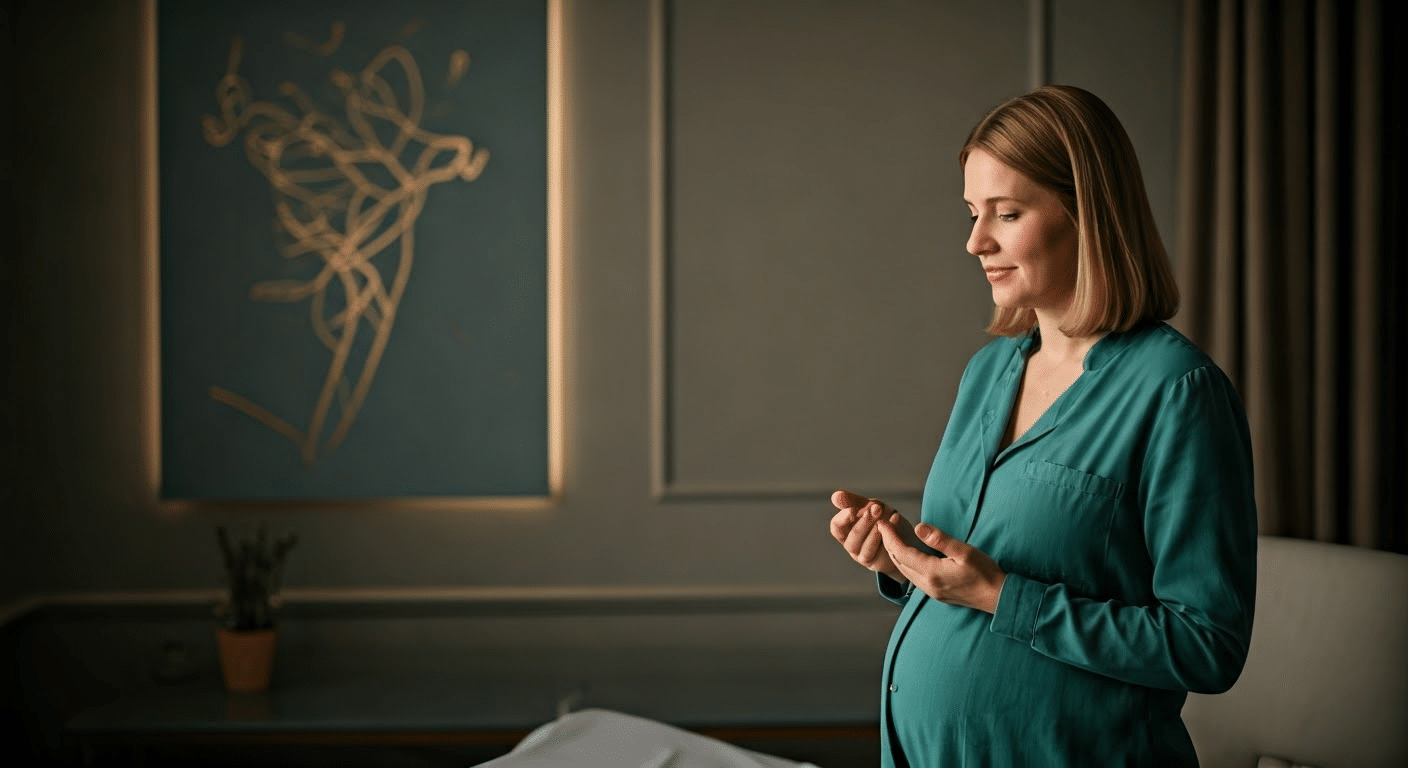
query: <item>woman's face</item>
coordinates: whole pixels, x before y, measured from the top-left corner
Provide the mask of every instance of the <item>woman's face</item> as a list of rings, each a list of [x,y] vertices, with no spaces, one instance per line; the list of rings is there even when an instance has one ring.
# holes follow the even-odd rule
[[[1076,283],[1078,240],[1075,226],[1067,215],[1057,195],[980,149],[970,151],[964,167],[964,197],[973,219],[972,231],[966,246],[968,251],[979,258],[991,285],[994,304],[1005,308],[1027,308],[1060,316],[1071,303]]]

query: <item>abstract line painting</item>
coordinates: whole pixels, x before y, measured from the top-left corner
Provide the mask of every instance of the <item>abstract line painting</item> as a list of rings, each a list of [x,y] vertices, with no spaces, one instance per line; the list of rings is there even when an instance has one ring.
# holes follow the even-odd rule
[[[329,369],[306,432],[231,391],[212,385],[211,396],[240,410],[294,440],[307,464],[335,448],[346,436],[366,396],[389,336],[414,259],[414,229],[431,185],[454,180],[472,181],[481,174],[489,153],[462,136],[437,136],[421,129],[425,93],[418,66],[406,47],[393,45],[383,50],[356,76],[334,69],[329,78],[342,92],[347,124],[321,109],[291,82],[280,89],[298,105],[295,113],[275,102],[254,100],[248,81],[238,74],[243,39],[232,40],[229,69],[217,88],[221,117],[204,117],[205,138],[214,147],[224,147],[243,133],[246,158],[267,178],[275,198],[276,224],[286,260],[316,253],[321,267],[309,280],[283,279],[261,281],[252,287],[251,298],[258,301],[309,302],[311,329],[331,354]],[[348,356],[364,322],[373,336],[366,358],[355,372]],[[336,394],[341,416],[323,446],[319,442]],[[409,91],[400,98],[383,72],[397,65]],[[335,53],[346,26],[337,21],[329,41],[312,49]],[[452,55],[451,81],[459,79],[469,58],[463,50]],[[375,259],[394,249],[394,275],[386,275]],[[383,143],[374,122],[382,121],[395,138]],[[329,302],[329,294],[340,289],[339,301]]]
[[[547,495],[546,290],[546,24],[544,3],[444,2],[160,4],[158,26],[161,240],[163,497],[215,500],[286,500]]]

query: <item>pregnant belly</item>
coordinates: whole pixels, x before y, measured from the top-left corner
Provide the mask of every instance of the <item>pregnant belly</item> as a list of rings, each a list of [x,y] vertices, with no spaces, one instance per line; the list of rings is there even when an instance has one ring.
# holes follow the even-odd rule
[[[947,765],[980,758],[979,764],[1036,765],[1079,765],[1092,754],[1108,755],[1113,760],[1106,765],[1145,765],[1150,756],[1150,726],[1145,689],[1088,672],[1044,656],[1027,645],[988,630],[991,617],[979,611],[946,605],[925,599],[906,622],[908,611],[902,613],[891,641],[894,646],[885,692],[891,724],[911,765]],[[1006,755],[1009,762],[990,762],[999,755]]]

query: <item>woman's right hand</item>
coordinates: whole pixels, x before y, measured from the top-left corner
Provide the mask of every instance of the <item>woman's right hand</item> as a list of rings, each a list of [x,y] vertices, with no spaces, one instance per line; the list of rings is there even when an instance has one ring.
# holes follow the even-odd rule
[[[884,574],[900,584],[905,584],[907,580],[889,557],[880,533],[874,524],[884,518],[906,539],[916,539],[912,525],[901,515],[882,502],[857,495],[845,490],[836,490],[831,497],[832,504],[839,510],[830,521],[831,534],[843,547],[854,561],[872,571]]]

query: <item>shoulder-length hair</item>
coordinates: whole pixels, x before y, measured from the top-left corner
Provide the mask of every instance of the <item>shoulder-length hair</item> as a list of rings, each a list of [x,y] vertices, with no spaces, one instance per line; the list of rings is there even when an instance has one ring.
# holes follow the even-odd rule
[[[1073,301],[1061,330],[1072,337],[1128,330],[1145,322],[1166,320],[1177,311],[1180,296],[1148,201],[1135,150],[1124,129],[1110,108],[1094,94],[1072,86],[1045,86],[996,106],[972,129],[958,157],[961,169],[973,149],[983,149],[997,160],[1057,194],[1078,235],[1078,271]],[[1036,323],[1032,309],[997,307],[987,333],[1015,337],[1029,331]]]

